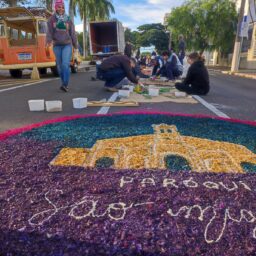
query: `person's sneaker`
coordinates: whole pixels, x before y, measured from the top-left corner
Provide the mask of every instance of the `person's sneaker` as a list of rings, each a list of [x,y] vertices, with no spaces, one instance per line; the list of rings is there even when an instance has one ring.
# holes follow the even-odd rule
[[[104,87],[107,91],[112,92],[118,92],[118,89],[114,87],[108,87],[106,86]]]
[[[60,89],[65,92],[68,92],[68,87],[62,86],[61,85]]]

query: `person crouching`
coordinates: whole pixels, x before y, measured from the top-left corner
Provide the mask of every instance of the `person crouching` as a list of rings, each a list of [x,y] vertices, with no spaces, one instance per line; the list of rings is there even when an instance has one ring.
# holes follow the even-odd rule
[[[129,58],[125,55],[116,55],[114,56],[109,57],[102,62],[101,65],[97,66],[97,78],[103,81],[105,81],[105,87],[108,91],[115,92],[122,87],[118,85],[126,76],[132,83],[136,84],[140,83],[138,77],[136,77],[134,69],[136,65],[136,62],[132,59]]]
[[[176,83],[175,86],[177,90],[185,92],[188,94],[202,95],[206,95],[209,92],[210,88],[209,75],[207,69],[204,64],[204,62],[201,56],[196,52],[192,53],[188,56],[188,62],[191,66],[189,67],[187,75],[185,79],[182,83]]]

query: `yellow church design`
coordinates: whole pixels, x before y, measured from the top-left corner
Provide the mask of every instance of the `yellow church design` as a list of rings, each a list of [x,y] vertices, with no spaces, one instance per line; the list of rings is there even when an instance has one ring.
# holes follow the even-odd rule
[[[103,139],[96,142],[92,148],[63,148],[58,155],[52,160],[51,165],[66,166],[95,167],[97,160],[108,157],[114,160],[112,167],[116,169],[166,169],[166,164],[165,160],[167,156],[178,156],[184,158],[189,164],[191,170],[197,172],[209,172],[244,173],[241,163],[245,163],[256,164],[256,155],[244,146],[226,142],[215,141],[211,140],[188,136],[182,136],[178,131],[175,125],[160,124],[158,125],[153,125],[154,134],[127,137],[123,138]]]

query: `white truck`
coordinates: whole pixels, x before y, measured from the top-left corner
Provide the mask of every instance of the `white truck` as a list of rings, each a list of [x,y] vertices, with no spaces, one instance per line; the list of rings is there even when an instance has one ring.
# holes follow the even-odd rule
[[[121,22],[114,20],[111,21],[98,21],[90,22],[89,27],[90,50],[91,55],[95,56],[96,57],[105,57],[117,54],[123,54],[124,52],[125,44],[124,29]]]

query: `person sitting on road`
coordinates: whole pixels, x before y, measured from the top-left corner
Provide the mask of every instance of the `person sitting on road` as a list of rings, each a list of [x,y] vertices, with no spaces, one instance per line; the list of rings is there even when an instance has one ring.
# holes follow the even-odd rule
[[[189,67],[187,75],[185,79],[182,83],[176,83],[175,86],[179,91],[181,91],[185,92],[189,94],[202,95],[206,95],[209,91],[210,89],[209,76],[207,69],[204,64],[204,62],[201,57],[197,52],[193,52],[195,53],[191,53],[188,57],[188,62],[191,66]]]
[[[162,56],[164,64],[161,69],[157,72],[156,76],[159,76],[166,77],[170,80],[174,80],[180,76],[182,75],[183,66],[182,65],[179,60],[177,55],[173,52],[171,52],[170,57],[168,52],[163,52]]]
[[[56,58],[56,62],[58,70],[61,80],[62,84],[60,89],[68,93],[68,87],[70,76],[70,64],[72,53],[72,44],[74,48],[76,56],[78,53],[78,44],[74,24],[70,19],[65,13],[65,6],[63,0],[55,0],[55,13],[49,18],[48,23],[48,28],[46,38],[46,48],[49,48],[53,43],[53,50]]]
[[[154,67],[153,68],[152,72],[152,76],[156,76],[157,72],[163,67],[164,63],[164,61],[162,57],[158,55],[152,55],[151,58],[151,62],[150,66]]]
[[[97,78],[101,80],[105,81],[105,88],[109,91],[115,92],[116,91],[122,87],[117,85],[126,77],[133,83],[137,84],[139,81],[138,77],[136,77],[134,73],[134,69],[136,65],[136,62],[132,59],[129,58],[125,55],[117,55],[109,57],[102,62],[101,65],[97,66]]]

